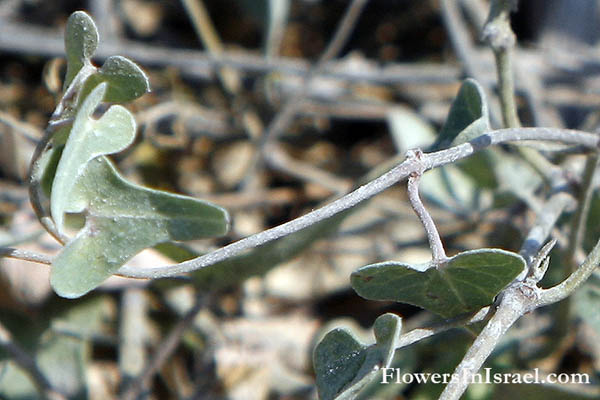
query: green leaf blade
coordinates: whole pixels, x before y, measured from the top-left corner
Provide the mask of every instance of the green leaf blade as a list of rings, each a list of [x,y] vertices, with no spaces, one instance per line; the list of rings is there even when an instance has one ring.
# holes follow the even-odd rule
[[[320,400],[333,400],[352,399],[363,388],[377,377],[379,369],[388,367],[391,363],[402,328],[402,319],[393,314],[384,314],[377,318],[374,325],[376,343],[368,346],[357,340],[353,333],[345,329],[338,328],[328,332],[316,347],[313,356],[313,361],[316,377],[316,382]]]
[[[125,263],[141,250],[163,242],[195,239],[222,235],[227,232],[230,218],[224,209],[206,202],[188,197],[149,189],[130,183],[120,176],[112,164],[104,157],[99,157],[87,164],[86,171],[80,178],[72,193],[72,203],[85,205],[86,221],[85,226],[65,247],[52,263],[51,284],[56,293],[64,297],[73,298],[80,297],[96,287],[115,272]]]
[[[489,119],[489,114],[484,90],[478,82],[469,78],[464,81],[458,93],[451,106],[448,116],[436,142],[432,147],[433,151],[440,150],[448,147],[453,144],[458,144],[472,139],[482,134],[490,128]]]
[[[69,86],[74,78],[84,65],[89,62],[96,50],[99,40],[99,35],[95,24],[91,17],[86,13],[82,11],[75,11],[68,19],[65,32],[65,46],[67,58],[67,71],[64,84],[65,89]]]
[[[135,138],[136,124],[132,115],[124,108],[120,106],[113,106],[98,120],[92,119],[92,114],[106,93],[107,85],[103,83],[97,86],[85,100],[77,114],[57,167],[52,186],[51,201],[51,214],[59,233],[64,234],[64,212],[81,212],[81,205],[72,201],[71,193],[80,175],[84,173],[86,164],[96,157],[121,151],[131,144]]]
[[[358,269],[351,275],[351,285],[360,296],[372,300],[391,300],[411,304],[431,311],[448,319],[463,313],[472,312],[492,303],[496,295],[524,270],[525,260],[518,254],[498,249],[479,249],[461,253],[449,259],[445,266],[437,267],[431,263],[423,267],[392,261],[369,265]]]
[[[136,99],[150,91],[150,87],[148,78],[144,71],[134,62],[125,57],[119,56],[110,56],[97,72],[88,77],[81,92],[80,98],[85,98],[87,94],[101,83],[107,83],[107,90],[103,101],[115,103],[125,103]]]
[[[366,346],[359,342],[352,333],[344,329],[336,329],[329,332],[317,346],[314,353],[314,362],[316,378],[316,382],[319,392],[319,396],[321,400],[327,400],[334,399],[344,386],[353,380],[363,364],[366,357]]]

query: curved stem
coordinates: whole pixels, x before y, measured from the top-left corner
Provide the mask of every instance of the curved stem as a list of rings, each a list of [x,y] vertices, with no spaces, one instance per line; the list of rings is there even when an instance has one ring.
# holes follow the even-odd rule
[[[412,172],[431,169],[448,164],[467,157],[492,145],[509,142],[529,140],[538,140],[557,141],[570,144],[575,144],[594,149],[598,147],[599,139],[597,135],[580,131],[554,128],[514,128],[488,132],[466,143],[441,151],[423,154],[420,161],[408,159],[381,176],[360,187],[354,191],[331,203],[296,219],[275,227],[245,238],[197,258],[178,264],[155,268],[141,269],[125,266],[121,267],[116,274],[136,278],[155,278],[170,277],[204,268],[238,254],[244,251],[267,243],[298,231],[350,208],[372,197],[405,178]]]
[[[49,256],[42,254],[25,250],[23,250],[7,247],[0,247],[0,258],[4,257],[9,258],[19,259],[27,261],[50,265],[52,264],[52,260]]]
[[[386,173],[337,200],[296,219],[237,241],[207,254],[182,263],[155,268],[141,269],[125,265],[118,270],[116,274],[127,277],[151,279],[167,277],[171,277],[204,268],[256,247],[296,232],[322,220],[333,216],[358,204],[372,197],[405,178],[411,173],[417,171],[422,171],[446,165],[467,157],[492,145],[509,142],[534,140],[556,141],[568,144],[574,144],[593,149],[598,149],[599,139],[597,135],[581,131],[555,128],[515,128],[492,131],[484,134],[470,141],[451,148],[432,153],[423,154],[420,161],[406,160]],[[38,254],[43,263],[51,263],[50,258]],[[15,249],[11,249],[11,254],[17,258],[21,257],[15,255]]]
[[[421,176],[421,172],[415,172],[408,177],[408,194],[411,205],[413,209],[419,218],[425,229],[430,247],[432,251],[433,261],[436,265],[440,265],[447,260],[447,258],[439,233],[431,216],[424,206],[419,196],[418,189],[419,181]]]
[[[593,273],[600,263],[600,241],[598,241],[594,248],[588,255],[582,265],[566,279],[559,284],[551,288],[542,291],[537,302],[537,307],[548,305],[563,300],[588,279],[591,274]]]
[[[63,114],[67,108],[69,102],[76,101],[77,92],[85,82],[87,78],[97,70],[92,64],[86,63],[77,74],[63,95],[54,111],[43,136],[36,145],[30,164],[29,173],[29,188],[30,202],[35,213],[40,222],[51,235],[61,244],[65,244],[68,239],[57,231],[52,220],[48,216],[49,214],[42,203],[42,190],[38,168],[38,163],[43,154],[50,150],[52,139],[56,131],[66,124],[71,122],[70,118],[66,118]]]
[[[466,317],[462,316],[426,327],[413,329],[405,333],[401,334],[396,345],[395,349],[399,349],[413,344],[436,334],[455,328],[466,327],[464,326],[480,322],[488,318],[490,307],[485,307],[474,315]]]
[[[458,400],[462,395],[478,372],[485,361],[497,345],[500,339],[513,324],[524,314],[530,310],[529,306],[530,300],[522,291],[520,286],[516,285],[508,288],[504,293],[501,301],[496,312],[492,317],[469,349],[461,362],[456,368],[450,381],[440,396],[438,400]]]
[[[515,7],[514,2],[506,0],[494,0],[491,2],[490,13],[482,33],[483,39],[489,44],[493,51],[495,57],[497,74],[499,86],[499,91],[502,115],[504,126],[513,128],[520,126],[515,99],[514,74],[512,64],[512,55],[516,40],[515,35],[510,26],[510,13]]]
[[[582,178],[581,187],[578,198],[578,206],[572,221],[568,247],[565,258],[566,262],[566,275],[574,271],[577,263],[575,255],[581,247],[585,233],[588,215],[590,210],[590,206],[594,191],[594,181],[600,161],[598,153],[587,157]]]

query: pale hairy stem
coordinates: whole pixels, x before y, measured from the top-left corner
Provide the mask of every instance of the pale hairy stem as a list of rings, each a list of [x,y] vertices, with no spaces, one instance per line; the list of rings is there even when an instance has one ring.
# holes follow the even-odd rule
[[[423,171],[416,171],[409,176],[408,181],[408,194],[411,205],[425,229],[430,247],[432,251],[433,261],[436,265],[438,265],[448,260],[437,228],[431,216],[421,201],[418,191],[419,181]],[[422,154],[419,150],[415,155],[417,162]]]
[[[538,213],[536,222],[529,232],[520,250],[520,255],[526,260],[527,265],[531,265],[535,255],[543,243],[550,234],[558,219],[562,214],[564,210],[575,201],[572,195],[563,191],[558,191],[550,196]]]
[[[502,295],[502,299],[495,313],[488,322],[469,349],[463,359],[454,371],[453,378],[444,389],[438,400],[458,400],[462,395],[469,385],[474,375],[477,374],[481,367],[498,343],[500,339],[506,332],[522,315],[531,310],[531,301],[529,291],[534,290],[536,288],[523,287],[521,281],[505,290]]]
[[[0,247],[0,258],[4,257],[17,259],[44,264],[50,265],[52,263],[52,259],[49,256],[35,252],[24,250],[8,247]]]
[[[567,193],[557,192],[547,201],[543,210],[539,213],[536,223],[529,233],[521,249],[521,254],[525,257],[530,268],[528,276],[520,276],[516,282],[503,292],[496,312],[482,331],[454,371],[454,376],[461,378],[449,383],[439,399],[444,400],[458,400],[466,389],[471,381],[472,376],[478,372],[497,344],[502,335],[523,315],[539,307],[555,303],[566,298],[592,274],[600,261],[600,240],[580,268],[560,284],[552,288],[543,290],[536,286],[538,281],[542,279],[550,261],[546,258],[557,240],[554,240],[542,248],[536,257],[532,256],[550,233],[551,228],[563,211],[573,200]]]
[[[98,69],[88,62],[84,64],[62,96],[52,115],[48,125],[41,140],[38,142],[31,160],[29,174],[29,186],[30,202],[35,213],[40,222],[45,228],[59,243],[64,244],[68,241],[68,238],[61,234],[56,228],[52,220],[45,209],[39,196],[41,191],[41,182],[38,181],[37,164],[41,156],[49,149],[53,137],[57,130],[65,124],[72,122],[70,118],[64,118],[63,113],[71,102],[76,101],[76,96],[78,91],[88,78]]]
[[[512,62],[512,49],[505,49],[501,50],[495,50],[494,54],[496,61],[498,74],[500,101],[503,120],[506,127],[518,127],[520,125],[514,93],[514,84]]]
[[[600,262],[600,240],[594,248],[580,267],[563,282],[549,289],[540,289],[535,279],[527,279],[513,284],[503,292],[496,312],[470,348],[461,362],[454,371],[454,376],[461,378],[452,381],[448,384],[438,400],[458,400],[467,388],[473,375],[477,373],[504,334],[521,316],[538,308],[558,302],[566,298],[592,274]]]
[[[592,198],[594,191],[594,182],[600,160],[598,153],[589,156],[587,157],[582,177],[581,185],[578,198],[578,206],[572,221],[568,247],[565,258],[567,262],[566,275],[570,274],[576,268],[576,253],[581,247],[585,234],[586,226]]]
[[[594,271],[600,263],[600,240],[598,242],[586,258],[582,265],[581,265],[566,279],[559,284],[551,288],[544,290],[540,295],[537,301],[536,306],[540,307],[546,305],[552,304],[562,300],[569,296],[572,292],[585,282]]]
[[[516,142],[526,140],[542,140],[557,141],[570,144],[578,144],[588,148],[595,149],[598,145],[598,135],[578,131],[553,128],[518,128],[491,131],[469,142],[444,150],[432,153],[424,153],[420,161],[406,160],[381,176],[360,187],[354,191],[331,203],[296,219],[248,237],[194,259],[178,264],[156,268],[141,269],[124,266],[118,271],[119,275],[138,278],[154,278],[169,277],[201,269],[234,256],[242,252],[291,234],[322,220],[333,216],[356,205],[361,202],[370,198],[405,178],[411,173],[420,170],[424,165],[426,170],[445,165],[467,157],[489,146],[509,142]]]
[[[497,74],[499,86],[499,93],[503,122],[506,127],[514,128],[520,126],[515,99],[514,74],[512,61],[516,38],[510,25],[510,13],[515,9],[515,2],[507,0],[492,0],[489,15],[486,23],[483,29],[482,36],[492,49],[495,57]]]
[[[435,324],[428,327],[418,328],[413,329],[401,335],[396,345],[396,349],[406,347],[427,338],[454,328],[465,327],[463,326],[468,325],[485,320],[489,315],[489,307],[485,307],[479,311],[474,315],[466,317],[460,317]]]
[[[574,199],[566,192],[555,192],[546,202],[543,208],[538,213],[535,224],[530,230],[521,248],[520,253],[525,259],[529,268],[525,270],[507,290],[501,294],[501,299],[497,309],[492,305],[490,312],[494,315],[479,335],[459,365],[455,369],[454,374],[459,380],[448,384],[440,398],[444,400],[459,399],[469,385],[471,377],[478,372],[485,361],[497,345],[500,338],[526,311],[535,309],[536,294],[541,293],[536,284],[543,276],[548,264],[547,256],[556,242],[556,239],[542,247],[541,245],[550,234],[552,228],[564,210]],[[533,299],[524,295],[524,294],[533,295]],[[557,182],[557,187],[565,182]]]
[[[500,302],[496,311],[493,305],[489,313],[494,314],[468,351],[459,365],[455,368],[454,375],[460,379],[449,383],[439,399],[447,400],[460,398],[469,385],[471,377],[478,372],[495,347],[502,336],[526,311],[537,307],[530,300],[523,297],[524,293],[532,295],[540,292],[536,285],[543,276],[548,264],[547,256],[557,241],[552,241],[546,245],[538,252],[544,240],[548,237],[553,226],[568,204],[573,200],[571,196],[563,192],[557,192],[549,198],[544,207],[538,214],[535,224],[530,230],[522,246],[520,253],[525,259],[529,267],[517,279],[515,283],[502,293]]]
[[[565,253],[563,257],[563,276],[565,279],[576,270],[577,266],[576,254],[581,250],[581,246],[585,233],[591,200],[594,192],[594,178],[597,171],[599,156],[595,153],[588,156],[586,160],[581,183],[577,199],[577,207],[571,222],[571,228]],[[557,306],[554,312],[555,322],[548,334],[551,338],[536,355],[538,357],[545,357],[554,354],[558,351],[563,351],[564,347],[560,345],[565,339],[569,332],[569,328],[572,317],[572,309],[571,298],[567,298]]]
[[[509,14],[517,9],[518,0],[492,0],[487,21],[482,31],[482,37],[489,45],[493,51],[495,59],[501,112],[504,126],[508,128],[516,128],[521,126],[515,98],[515,92],[513,58],[516,41],[516,37],[511,27]],[[553,182],[552,177],[560,176],[560,169],[551,163],[536,150],[520,146],[518,150],[521,155],[541,176],[546,177],[548,181]]]
[[[510,0],[494,0],[491,5],[489,16],[483,30],[483,36],[491,45],[496,56],[500,98],[500,108],[505,128],[515,128],[520,126],[517,115],[514,97],[514,73],[512,65],[512,52],[515,42],[515,38],[508,19],[510,11],[516,6],[516,1]],[[492,86],[484,79],[484,68],[478,58],[474,44],[467,26],[460,12],[459,2],[452,0],[441,0],[442,16],[454,48],[467,74],[486,86],[488,92]],[[535,150],[519,147],[518,150],[522,157],[543,177],[550,183],[560,173],[560,168],[555,166]],[[500,118],[497,114],[497,104],[494,97],[490,97],[490,118],[493,126],[500,126]]]
[[[141,269],[128,266],[121,267],[116,274],[127,277],[152,279],[170,277],[201,269],[234,256],[245,251],[291,234],[337,214],[354,206],[374,196],[409,176],[413,172],[421,170],[423,166],[428,170],[452,163],[470,156],[490,146],[504,143],[534,140],[556,141],[568,144],[572,144],[595,150],[599,144],[599,139],[597,135],[580,131],[555,128],[517,128],[490,131],[469,142],[447,149],[436,152],[423,154],[420,161],[406,160],[384,174],[342,197],[326,205],[300,217],[275,227],[247,237],[199,257],[177,264],[162,267]]]

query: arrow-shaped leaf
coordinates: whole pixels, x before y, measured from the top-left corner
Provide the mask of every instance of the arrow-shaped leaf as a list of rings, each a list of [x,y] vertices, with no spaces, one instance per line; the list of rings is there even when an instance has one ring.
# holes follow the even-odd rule
[[[65,212],[81,212],[85,204],[78,205],[71,201],[71,192],[80,175],[84,172],[87,163],[96,157],[121,151],[131,144],[135,138],[136,124],[132,115],[122,106],[112,106],[98,121],[92,118],[93,112],[103,99],[107,89],[107,83],[102,83],[95,88],[85,100],[79,110],[61,156],[54,178],[51,195],[51,215],[59,232],[64,235],[63,223]]]
[[[360,296],[372,300],[391,300],[410,304],[424,308],[448,319],[460,314],[475,311],[492,303],[496,295],[523,271],[526,265],[524,259],[516,253],[498,249],[479,249],[460,253],[450,259],[442,266],[435,266],[432,262],[421,266],[391,261],[369,265],[358,269],[351,275],[351,285]]]
[[[85,205],[86,224],[54,260],[51,273],[51,284],[58,295],[71,298],[79,297],[96,287],[117,270],[134,255],[145,248],[167,241],[182,241],[222,235],[227,232],[229,216],[224,209],[206,202],[188,197],[149,189],[130,183],[121,177],[106,157],[99,157],[89,163],[71,193],[71,199],[66,208],[71,211],[71,205]]]
[[[374,329],[376,343],[369,346],[362,343],[348,330],[340,328],[330,331],[315,348],[313,359],[319,396],[321,400],[337,399],[337,400],[354,398],[358,391],[376,378],[380,369],[389,367],[393,357],[398,339],[400,335],[402,323],[401,318],[393,314],[384,314],[375,320]]]

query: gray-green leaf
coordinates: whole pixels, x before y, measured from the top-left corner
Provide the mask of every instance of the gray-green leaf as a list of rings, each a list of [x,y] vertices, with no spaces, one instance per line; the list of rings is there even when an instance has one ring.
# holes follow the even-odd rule
[[[89,63],[98,45],[99,37],[95,23],[89,15],[82,11],[77,11],[70,15],[67,22],[65,34],[65,46],[67,58],[67,71],[64,84],[65,89],[69,86],[72,81],[84,64]]]
[[[131,101],[150,91],[149,81],[147,76],[141,68],[135,63],[127,58],[120,56],[112,56],[108,58],[97,72],[88,77],[80,94],[80,98],[85,98],[90,91],[101,83],[105,82],[108,86],[103,100],[107,102],[119,103],[123,103]]]
[[[222,208],[203,201],[188,197],[149,189],[131,183],[123,179],[106,157],[99,157],[87,164],[86,170],[80,177],[71,194],[73,204],[85,204],[85,225],[53,261],[51,275],[51,283],[56,293],[64,297],[73,298],[81,296],[99,285],[139,251],[163,242],[172,241],[182,241],[222,235],[227,232],[229,219],[227,212]]]
[[[451,106],[449,114],[436,142],[432,147],[433,151],[446,148],[453,144],[456,145],[470,140],[480,135],[489,129],[489,114],[484,91],[480,84],[476,81],[472,79],[467,79],[463,83],[458,93]]]
[[[345,329],[335,329],[329,332],[316,347],[313,358],[317,386],[320,399],[325,400],[335,399],[339,400],[353,398],[360,390],[377,377],[379,369],[388,367],[391,363],[401,331],[402,322],[400,318],[393,314],[384,314],[375,320],[374,329],[376,343],[369,346],[359,342],[352,333]]]
[[[81,212],[86,204],[77,204],[72,201],[71,193],[79,177],[84,173],[87,163],[96,157],[121,151],[131,144],[135,138],[136,124],[132,115],[122,106],[112,106],[99,120],[95,120],[91,117],[95,109],[101,102],[106,92],[107,84],[103,83],[95,88],[85,100],[79,110],[61,156],[54,178],[51,195],[51,215],[59,233],[64,234],[63,224],[65,212]]]
[[[358,269],[351,275],[351,285],[360,296],[372,300],[391,300],[415,305],[433,312],[448,319],[463,313],[473,312],[492,303],[496,295],[521,273],[526,265],[524,259],[516,253],[498,249],[478,249],[460,253],[450,259],[442,266],[437,266],[430,262],[424,265],[414,265],[391,261],[369,265]]]

